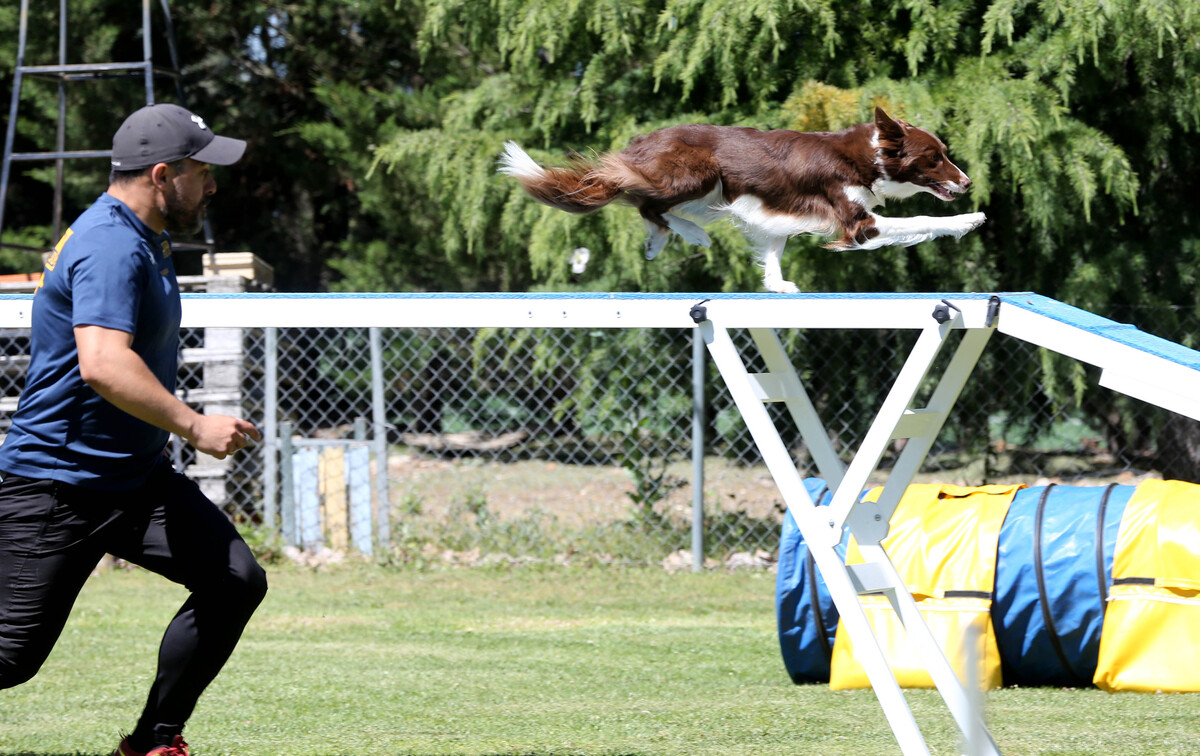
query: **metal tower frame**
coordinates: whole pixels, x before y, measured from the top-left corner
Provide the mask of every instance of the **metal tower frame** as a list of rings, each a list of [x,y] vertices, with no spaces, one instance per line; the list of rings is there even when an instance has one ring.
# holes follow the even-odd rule
[[[171,62],[171,68],[156,67],[153,62],[152,47],[151,0],[142,0],[142,60],[130,62],[67,63],[68,0],[59,0],[59,30],[58,63],[53,65],[27,65],[25,61],[29,22],[29,0],[21,0],[17,57],[2,162],[0,166],[0,235],[4,228],[4,215],[12,163],[20,161],[54,161],[56,170],[51,242],[45,247],[31,247],[0,242],[0,246],[46,253],[63,232],[63,182],[65,160],[106,158],[111,155],[111,149],[66,151],[66,86],[68,82],[116,78],[141,78],[144,82],[146,105],[155,104],[155,82],[158,77],[174,80],[178,102],[186,107],[174,30],[168,0],[160,0],[164,23],[164,29]],[[23,79],[28,76],[58,81],[58,115],[56,141],[53,151],[13,153]],[[189,247],[213,250],[213,236],[206,218],[203,243],[176,244],[175,247]]]

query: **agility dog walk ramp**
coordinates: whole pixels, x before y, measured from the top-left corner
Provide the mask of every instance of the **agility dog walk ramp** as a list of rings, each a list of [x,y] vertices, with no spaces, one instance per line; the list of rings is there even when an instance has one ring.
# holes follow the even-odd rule
[[[902,751],[907,756],[927,756],[928,747],[858,598],[865,593],[885,594],[974,754],[1000,754],[981,718],[976,693],[964,687],[930,631],[881,542],[888,534],[890,516],[928,453],[994,332],[1003,333],[1099,367],[1101,385],[1200,421],[1200,353],[1033,293],[884,294],[199,294],[183,296],[183,327],[271,328],[275,327],[650,328],[698,329],[822,575]],[[917,338],[849,465],[842,462],[795,366],[805,355],[788,356],[778,329],[872,329],[917,331]],[[817,507],[806,490],[802,475],[764,404],[783,403],[833,495],[828,507]],[[899,438],[905,442],[876,502],[860,501],[860,495],[888,449]],[[0,323],[9,328],[29,327],[30,296],[0,297]],[[746,330],[766,371],[751,372],[731,333]],[[865,561],[848,567],[835,549],[848,527]],[[916,401],[932,382],[932,393],[921,407]],[[946,346],[953,345],[946,361],[938,358]]]
[[[706,303],[696,317],[711,353],[829,588],[842,620],[904,754],[928,754],[927,746],[857,597],[862,594],[884,593],[973,751],[978,754],[1000,753],[981,719],[975,691],[965,689],[919,613],[916,603],[882,545],[893,511],[922,464],[994,330],[1101,367],[1100,384],[1200,420],[1195,388],[1200,387],[1200,353],[1040,296],[1020,293],[1000,295],[951,295],[923,300],[926,308],[913,319],[906,308],[889,307],[890,299],[851,294],[839,299],[861,305],[860,322],[870,323],[870,313],[892,313],[886,328],[920,328],[920,334],[849,466],[842,465],[790,359],[772,328],[748,327],[768,372],[751,374],[728,332],[737,318],[721,300]],[[830,506],[817,508],[764,406],[765,402],[783,402],[797,425],[821,474],[832,490]],[[906,442],[876,502],[860,501],[860,495],[889,445],[900,438]],[[928,402],[920,408],[913,403],[941,350],[955,330],[963,333]],[[846,527],[854,535],[865,562],[847,566],[836,551]],[[854,327],[832,319],[796,327]]]

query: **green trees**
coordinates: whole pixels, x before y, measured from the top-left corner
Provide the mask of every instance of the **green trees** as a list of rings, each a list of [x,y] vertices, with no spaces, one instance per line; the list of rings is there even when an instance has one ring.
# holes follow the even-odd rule
[[[807,290],[1034,290],[1180,339],[1179,315],[1194,316],[1200,237],[1196,206],[1200,120],[1200,12],[1184,1],[929,3],[918,0],[867,0],[847,3],[789,0],[644,0],[618,3],[499,0],[488,4],[430,1],[420,33],[421,55],[460,45],[475,73],[447,99],[436,126],[399,132],[377,149],[378,168],[411,176],[440,207],[443,250],[457,259],[485,257],[530,286],[647,290],[754,290],[759,275],[741,237],[728,227],[712,228],[713,248],[686,247],[676,238],[653,264],[641,259],[642,229],[636,214],[616,208],[579,218],[537,205],[491,173],[503,140],[517,139],[539,160],[557,161],[566,153],[621,148],[635,135],[671,123],[699,121],[769,128],[838,129],[868,118],[874,104],[940,134],[976,183],[968,202],[989,214],[989,224],[961,241],[942,240],[913,248],[835,254],[804,238],[791,241],[783,275]],[[1197,425],[1174,421],[1153,429],[1129,421],[1130,414],[1087,393],[1082,369],[1046,358],[1040,368],[1040,392],[1048,404],[1083,409],[1116,450],[1171,448],[1184,463],[1167,472],[1182,478],[1200,475]],[[923,196],[899,204],[891,213],[947,214],[948,209]],[[593,264],[582,277],[570,272],[570,251],[591,248]],[[977,393],[976,401],[995,402],[1000,382]]]
[[[754,267],[737,235],[719,232],[709,253],[674,242],[663,259],[649,266],[639,261],[640,225],[634,214],[614,209],[583,219],[528,205],[514,185],[487,179],[502,140],[515,137],[543,160],[561,159],[564,152],[620,148],[634,135],[666,124],[697,120],[771,128],[840,128],[868,117],[873,103],[941,134],[976,182],[971,201],[992,217],[982,235],[905,250],[835,255],[804,239],[793,241],[787,274],[809,289],[1037,289],[1095,308],[1141,300],[1141,281],[1155,269],[1173,269],[1194,250],[1195,222],[1186,190],[1196,172],[1179,164],[1180,155],[1194,169],[1194,137],[1200,118],[1196,79],[1200,55],[1192,44],[1200,18],[1183,3],[993,3],[726,1],[559,2],[509,0],[487,4],[431,1],[421,34],[422,55],[459,43],[483,74],[448,98],[436,127],[402,132],[378,149],[381,166],[417,177],[442,206],[445,249],[502,256],[515,270],[528,263],[533,282],[564,286],[571,282],[566,253],[580,245],[596,251],[596,270],[583,282],[610,288],[750,288]],[[1152,250],[1141,242],[1151,235],[1176,241]],[[1166,183],[1175,189],[1161,196],[1150,188]],[[911,200],[905,212],[921,210],[922,200]]]

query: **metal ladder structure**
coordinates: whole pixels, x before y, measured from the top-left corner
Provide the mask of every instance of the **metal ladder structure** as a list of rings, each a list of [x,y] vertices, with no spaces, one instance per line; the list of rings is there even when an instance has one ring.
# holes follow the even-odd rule
[[[160,78],[173,80],[179,104],[185,105],[181,72],[168,0],[160,0],[165,34],[171,62],[170,68],[155,67],[152,54],[151,0],[142,0],[142,60],[130,62],[69,63],[67,54],[68,36],[68,0],[59,0],[58,63],[49,65],[28,65],[25,60],[28,40],[30,0],[21,0],[19,22],[18,48],[2,162],[0,166],[0,234],[3,234],[5,209],[12,166],[15,162],[54,161],[56,173],[52,225],[52,238],[44,248],[4,243],[0,236],[0,246],[46,253],[63,232],[63,189],[65,160],[108,158],[112,149],[66,151],[67,83],[115,78],[141,78],[144,84],[146,105],[155,104],[155,81]],[[58,83],[58,106],[56,139],[54,149],[38,152],[13,152],[22,87],[25,77],[49,79]],[[176,248],[213,249],[213,238],[207,218],[204,227],[204,241],[176,244]]]

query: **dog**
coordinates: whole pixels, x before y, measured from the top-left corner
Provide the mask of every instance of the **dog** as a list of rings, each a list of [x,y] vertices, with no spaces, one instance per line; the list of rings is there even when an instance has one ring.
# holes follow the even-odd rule
[[[645,257],[654,260],[673,232],[691,244],[710,246],[710,238],[702,227],[726,217],[738,223],[756,251],[764,271],[763,285],[770,292],[793,293],[799,289],[781,275],[781,256],[788,238],[803,233],[833,238],[825,247],[837,250],[873,249],[885,246],[908,246],[942,236],[960,238],[986,221],[983,212],[941,217],[886,218],[872,211],[886,201],[926,192],[948,202],[970,189],[971,179],[948,159],[946,145],[932,133],[889,116],[877,107],[874,120],[837,132],[804,132],[697,124],[667,127],[635,138],[624,151],[604,153],[592,162],[576,156],[567,167],[542,167],[512,141],[506,142],[498,171],[516,178],[530,195],[542,203],[574,213],[590,213],[618,199],[638,208],[646,227]]]

